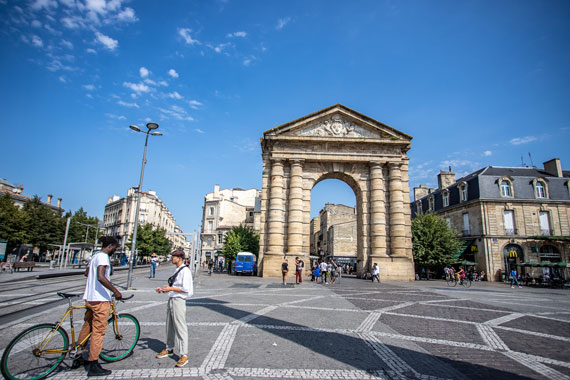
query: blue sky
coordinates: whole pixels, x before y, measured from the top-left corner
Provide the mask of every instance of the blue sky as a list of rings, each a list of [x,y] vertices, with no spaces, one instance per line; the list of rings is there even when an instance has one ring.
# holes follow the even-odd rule
[[[27,195],[63,197],[63,208],[74,210],[82,206],[92,215],[102,217],[107,197],[126,194],[127,188],[138,183],[144,136],[127,129],[130,124],[142,125],[151,120],[159,123],[164,136],[150,138],[144,188],[155,190],[171,210],[185,233],[199,228],[204,195],[215,186],[250,188],[261,186],[261,158],[259,140],[264,131],[338,102],[413,136],[410,167],[411,187],[423,182],[435,186],[437,172],[450,166],[459,176],[488,165],[515,166],[530,164],[529,151],[536,166],[554,157],[560,157],[564,169],[570,169],[570,22],[569,1],[250,1],[0,0],[0,108],[3,118],[1,145],[0,176],[15,184],[23,184]],[[327,202],[354,205],[354,196],[347,185],[330,180],[317,185],[313,192],[313,215]]]

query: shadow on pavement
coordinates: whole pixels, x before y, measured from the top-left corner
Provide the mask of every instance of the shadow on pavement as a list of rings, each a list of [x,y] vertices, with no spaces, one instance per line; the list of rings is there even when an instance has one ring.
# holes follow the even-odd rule
[[[398,369],[398,364],[393,362],[393,356],[382,351],[382,347],[378,350],[380,356],[367,344],[359,337],[332,332],[316,331],[309,327],[262,315],[246,323],[322,355],[346,364],[356,369],[371,372],[381,369],[385,371],[389,378],[419,378],[412,372]],[[387,344],[385,346],[418,372],[418,376],[423,375],[436,376],[442,378],[465,379],[532,379],[527,377],[485,366],[423,353]],[[238,320],[251,314],[250,312],[237,309],[227,306],[225,302],[218,300],[205,298],[200,300],[200,304],[194,304],[191,300],[186,303],[190,307],[203,307]],[[453,367],[458,375],[454,376],[444,371],[447,366]],[[466,360],[470,357],[465,350]],[[502,355],[498,353],[490,353],[490,355]],[[331,328],[331,326],[323,326],[323,328]],[[488,359],[494,361],[495,357]],[[373,347],[375,342],[370,342]],[[511,361],[510,365],[516,364]],[[383,355],[384,360],[380,360]]]

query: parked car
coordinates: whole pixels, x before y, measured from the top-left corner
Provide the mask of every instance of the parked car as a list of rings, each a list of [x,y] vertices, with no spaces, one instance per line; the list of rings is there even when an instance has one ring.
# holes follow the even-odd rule
[[[257,266],[256,257],[253,253],[247,252],[240,252],[236,255],[234,271],[236,274],[243,273],[253,275],[257,275]]]

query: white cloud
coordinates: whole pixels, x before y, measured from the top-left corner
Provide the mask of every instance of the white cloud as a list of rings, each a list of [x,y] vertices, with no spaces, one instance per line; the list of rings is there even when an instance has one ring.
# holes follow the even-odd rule
[[[201,43],[197,40],[191,38],[190,33],[192,30],[188,28],[179,28],[178,31],[179,35],[185,40],[186,44],[192,45],[195,44],[199,44]]]
[[[103,14],[107,12],[106,8],[106,4],[107,5],[105,0],[86,0],[85,6],[90,10],[99,13]]]
[[[196,100],[190,100],[188,102],[191,108],[196,109],[204,104]]]
[[[194,131],[198,133],[202,134],[206,133],[204,131],[198,128],[194,129]]]
[[[173,78],[178,78],[179,76],[179,74],[175,71],[177,70],[171,69],[168,71],[168,75],[169,75]]]
[[[171,108],[172,109],[176,112],[181,113],[186,113],[186,111],[181,107],[177,105],[172,105]]]
[[[150,90],[150,88],[146,85],[142,83],[137,83],[125,82],[124,81],[123,86],[128,88],[137,93],[145,92],[149,92]]]
[[[67,81],[65,77],[63,76],[59,76],[58,80],[63,83],[67,83]]]
[[[109,113],[106,113],[106,117],[107,116],[112,119],[121,120],[126,120],[126,117],[122,115],[117,115]]]
[[[139,108],[139,105],[136,103],[128,103],[121,100],[120,100],[116,103],[118,104],[126,107]]]
[[[33,20],[31,24],[32,27],[36,28],[40,28],[42,27],[42,23],[38,20]]]
[[[97,53],[95,49],[89,48],[87,48],[86,51],[88,53],[95,54]]]
[[[149,73],[149,70],[144,67],[140,67],[139,72],[141,77],[144,78],[148,77]]]
[[[537,140],[537,137],[533,136],[527,136],[523,137],[520,137],[514,138],[509,141],[511,145],[519,145],[529,143]]]
[[[245,58],[242,63],[243,63],[243,65],[247,67],[247,65],[248,67],[255,58],[254,56],[250,56],[252,57]]]
[[[56,0],[35,0],[31,5],[31,9],[35,11],[36,11],[46,8],[44,9],[49,9],[50,7],[57,8],[58,4]]]
[[[247,33],[243,31],[240,31],[236,32],[227,34],[227,36],[228,38],[237,37],[245,38],[247,35]]]
[[[111,38],[99,32],[96,32],[96,42],[97,42],[101,43],[104,47],[112,51],[112,50],[116,49],[118,45],[118,41]]]
[[[276,26],[276,29],[279,30],[283,29],[291,20],[291,18],[289,17],[284,17],[286,18],[279,19]]]
[[[88,91],[92,91],[95,90],[95,86],[92,84],[89,84],[81,86]]]
[[[184,121],[195,121],[192,117],[187,115],[185,110],[181,107],[176,105],[171,105],[171,109],[159,108],[159,109],[163,114],[163,116],[168,117],[165,115],[167,115],[176,119]]]
[[[175,99],[180,99],[184,98],[177,92],[175,91],[166,95],[169,97]]]
[[[216,46],[215,46],[208,44],[207,46],[212,49],[217,53],[221,53],[223,50],[229,46],[233,46],[232,45],[231,43],[223,43]]]
[[[487,150],[483,152],[483,155],[486,157],[488,157],[492,155],[492,151],[488,150]]]
[[[164,81],[160,81],[157,83],[161,86],[165,86],[164,87],[168,86],[168,83],[167,82],[163,80]]]
[[[37,35],[33,35],[31,38],[31,44],[37,47],[43,47],[43,43],[42,39],[38,36]]]
[[[67,48],[69,49],[73,49],[73,44],[69,41],[64,39],[62,40],[61,41],[61,45],[62,45]]]
[[[127,7],[122,11],[117,14],[117,18],[119,21],[128,22],[134,22],[138,21],[138,19],[135,14],[134,10],[131,8]]]
[[[148,78],[147,78],[143,80],[145,83],[153,86],[156,86],[157,84],[156,82]]]

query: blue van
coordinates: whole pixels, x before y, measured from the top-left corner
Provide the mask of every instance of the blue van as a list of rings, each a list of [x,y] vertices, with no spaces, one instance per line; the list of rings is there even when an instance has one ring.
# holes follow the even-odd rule
[[[246,273],[252,275],[257,275],[257,267],[256,258],[254,254],[249,252],[239,252],[236,256],[235,262],[235,266],[234,270],[236,274],[241,273]]]

